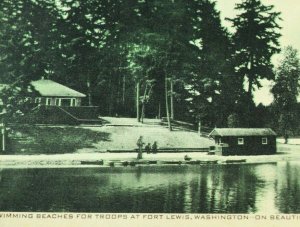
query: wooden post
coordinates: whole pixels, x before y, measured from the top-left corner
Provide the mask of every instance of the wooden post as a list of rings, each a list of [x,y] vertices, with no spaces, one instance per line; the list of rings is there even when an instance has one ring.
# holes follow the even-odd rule
[[[198,133],[200,137],[201,135],[201,121],[199,121],[198,124]]]

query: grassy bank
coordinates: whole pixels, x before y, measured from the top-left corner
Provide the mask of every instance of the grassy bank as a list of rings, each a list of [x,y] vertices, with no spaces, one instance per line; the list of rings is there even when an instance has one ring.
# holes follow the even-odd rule
[[[93,144],[102,141],[109,141],[109,133],[103,132],[98,132],[87,129],[72,127],[49,127],[27,126],[23,126],[21,127],[15,127],[10,130],[8,138],[8,145],[10,154],[53,154],[68,153],[72,153],[79,149],[84,148],[89,148],[94,147]]]
[[[200,137],[197,132],[189,131],[181,129],[175,129],[171,132],[165,127],[160,125],[158,119],[145,119],[145,124],[140,123],[131,118],[104,118],[107,124],[102,126],[67,126],[63,127],[53,126],[14,126],[9,134],[10,150],[10,154],[48,154],[79,153],[101,153],[109,150],[126,151],[134,151],[137,147],[136,143],[139,137],[143,135],[143,142],[146,144],[150,143],[151,145],[156,141],[158,145],[158,149],[170,149],[175,152],[178,149],[183,149],[207,148],[214,145],[214,141],[204,137]]]

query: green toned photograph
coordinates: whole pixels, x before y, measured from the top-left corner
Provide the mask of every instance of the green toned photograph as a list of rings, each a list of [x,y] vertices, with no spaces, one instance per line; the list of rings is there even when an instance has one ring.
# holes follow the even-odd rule
[[[134,213],[153,214],[179,214],[181,219],[192,219],[189,215],[216,214],[240,214],[255,215],[300,214],[300,45],[299,33],[300,3],[293,0],[51,0],[0,0],[0,216],[0,223],[5,220],[7,212],[93,213],[130,214]]]

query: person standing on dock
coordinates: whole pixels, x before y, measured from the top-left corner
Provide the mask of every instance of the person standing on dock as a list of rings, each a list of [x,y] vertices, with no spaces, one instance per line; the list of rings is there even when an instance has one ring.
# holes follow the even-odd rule
[[[143,141],[143,136],[140,136],[137,142],[138,150],[138,154],[137,159],[142,159],[142,152],[143,146],[145,143]]]

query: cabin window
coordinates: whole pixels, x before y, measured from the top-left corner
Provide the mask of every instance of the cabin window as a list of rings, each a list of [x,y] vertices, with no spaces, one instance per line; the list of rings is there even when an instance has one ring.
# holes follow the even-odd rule
[[[76,102],[75,98],[56,98],[55,101],[55,105],[58,106],[63,106],[67,107],[71,106],[75,106]]]
[[[238,145],[244,145],[244,138],[238,138]]]
[[[76,102],[75,98],[72,98],[71,101],[71,106],[76,106]]]
[[[58,98],[55,99],[55,104],[56,106],[60,106],[60,99]]]
[[[51,105],[51,98],[46,98],[46,105],[49,105],[47,106]]]
[[[262,144],[264,145],[268,144],[268,142],[267,138],[262,138]]]
[[[41,98],[35,98],[35,103],[41,103]]]
[[[72,99],[68,98],[63,98],[62,97],[60,106],[65,106],[66,107],[71,106]]]

